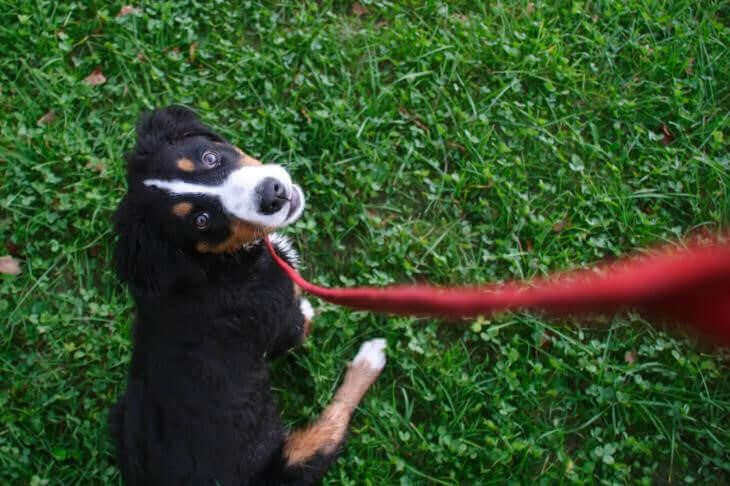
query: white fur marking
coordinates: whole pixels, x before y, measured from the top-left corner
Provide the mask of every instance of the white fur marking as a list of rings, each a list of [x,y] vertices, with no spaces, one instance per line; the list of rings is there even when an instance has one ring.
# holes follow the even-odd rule
[[[295,250],[289,237],[276,233],[272,233],[268,236],[273,245],[284,258],[296,269],[300,263],[300,257],[296,249]]]
[[[377,371],[381,370],[384,368],[386,361],[384,350],[387,344],[386,340],[382,338],[378,338],[367,341],[362,344],[358,353],[353,360],[352,365],[363,363],[367,364],[370,369]]]
[[[238,219],[266,227],[279,227],[292,223],[302,214],[305,201],[303,193],[299,186],[292,184],[291,177],[281,166],[270,164],[257,166],[246,166],[232,172],[221,185],[213,186],[189,183],[179,180],[171,180],[149,179],[144,181],[145,185],[160,188],[177,195],[190,194],[209,195],[218,197],[226,211]],[[259,212],[260,195],[256,192],[256,188],[264,179],[269,177],[276,179],[285,186],[290,197],[296,192],[300,202],[299,206],[292,215],[288,216],[292,203],[286,203],[280,210],[273,214],[266,215]]]
[[[314,316],[314,310],[311,304],[308,299],[304,298],[300,298],[300,310],[307,321],[311,321]]]

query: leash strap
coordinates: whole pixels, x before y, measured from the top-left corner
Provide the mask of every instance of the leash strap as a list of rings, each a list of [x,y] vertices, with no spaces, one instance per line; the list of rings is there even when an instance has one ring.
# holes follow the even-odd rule
[[[281,269],[305,291],[332,303],[356,309],[404,315],[462,318],[490,315],[500,311],[526,309],[540,311],[550,315],[579,315],[614,312],[626,308],[637,308],[651,317],[684,323],[720,346],[730,346],[730,243],[724,242],[691,246],[687,248],[666,247],[648,255],[625,258],[615,263],[590,269],[574,271],[528,282],[512,282],[482,286],[440,287],[425,285],[399,285],[384,287],[325,288],[308,282],[278,255],[267,236],[264,241],[270,254]]]

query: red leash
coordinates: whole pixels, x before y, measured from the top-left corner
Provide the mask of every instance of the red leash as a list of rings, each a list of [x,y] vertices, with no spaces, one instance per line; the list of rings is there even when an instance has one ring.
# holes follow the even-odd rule
[[[275,252],[268,238],[264,238],[267,248],[276,262],[289,277],[305,291],[332,303],[357,309],[405,315],[434,316],[451,318],[485,316],[501,311],[523,309],[537,310],[552,315],[610,313],[626,308],[638,308],[651,316],[686,324],[715,343],[724,346],[730,346],[730,243],[718,241],[708,245],[695,245],[685,249],[668,247],[648,256],[629,257],[613,264],[593,269],[573,271],[553,278],[537,279],[531,282],[514,282],[476,287],[449,287],[395,285],[387,287],[325,288],[312,284],[305,280]]]

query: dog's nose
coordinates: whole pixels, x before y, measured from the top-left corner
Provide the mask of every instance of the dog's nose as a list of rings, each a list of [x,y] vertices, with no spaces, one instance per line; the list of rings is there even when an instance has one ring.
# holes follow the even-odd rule
[[[267,177],[257,186],[256,191],[260,194],[261,198],[259,208],[259,212],[266,215],[274,214],[280,210],[288,199],[286,190],[284,184],[280,181],[271,177]]]

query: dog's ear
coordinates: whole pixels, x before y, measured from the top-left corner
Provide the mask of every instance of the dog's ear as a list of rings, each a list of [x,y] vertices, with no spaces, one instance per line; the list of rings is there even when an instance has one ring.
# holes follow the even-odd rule
[[[190,256],[179,250],[160,233],[160,226],[148,220],[149,213],[142,207],[133,205],[128,194],[120,204],[114,216],[115,229],[118,236],[114,254],[115,267],[120,279],[127,284],[134,295],[168,295],[177,289],[194,287],[203,283],[206,278],[205,272]]]
[[[200,122],[195,112],[188,108],[181,106],[170,106],[145,113],[141,116],[137,126],[137,142],[133,150],[126,154],[127,170],[130,177],[136,174],[143,174],[151,161],[162,146],[173,144],[190,136],[204,136],[213,141],[224,142],[225,140]]]

